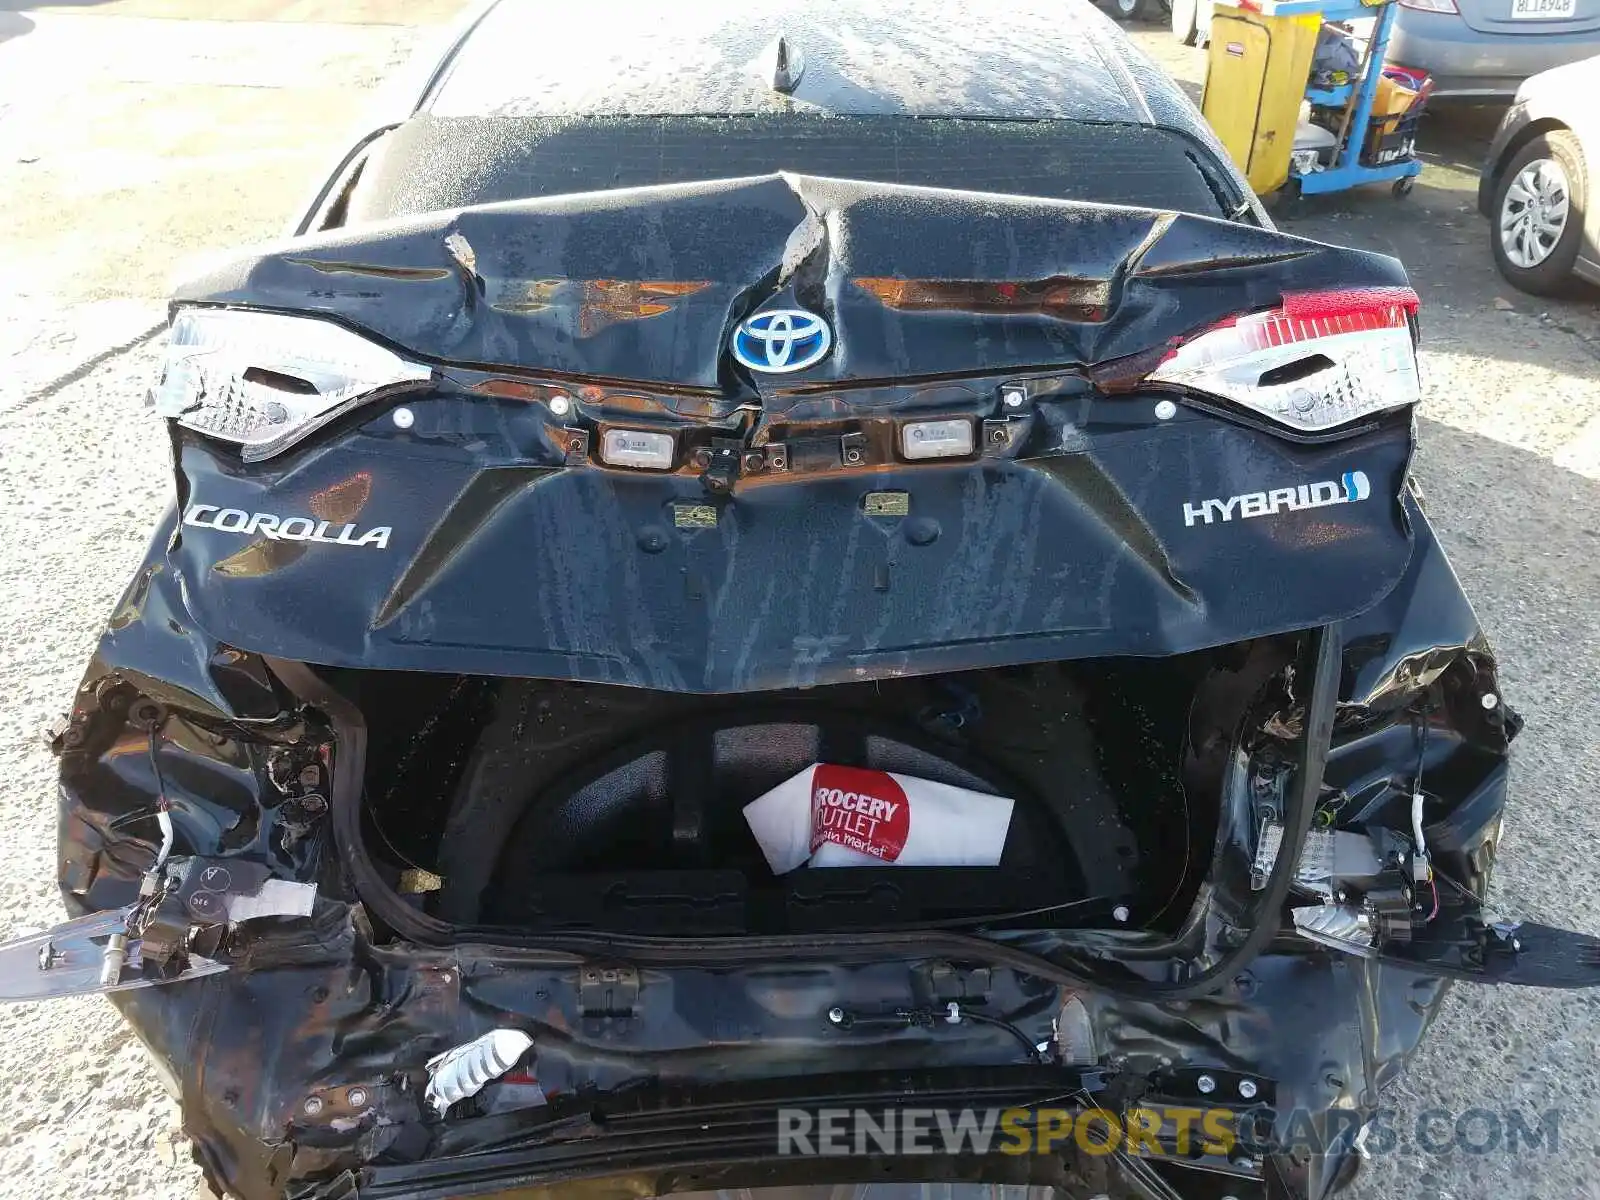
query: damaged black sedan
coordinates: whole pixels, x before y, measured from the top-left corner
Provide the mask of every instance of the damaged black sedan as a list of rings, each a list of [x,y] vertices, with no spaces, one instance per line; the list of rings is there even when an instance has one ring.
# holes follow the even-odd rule
[[[350,149],[290,237],[240,254],[179,289],[154,406],[171,431],[176,497],[108,625],[60,730],[59,884],[74,921],[3,950],[5,998],[108,991],[164,1070],[212,1186],[247,1199],[535,1194],[576,1184],[607,1197],[791,1185],[1049,1186],[1064,1196],[1325,1197],[1351,1179],[1369,1117],[1455,982],[1600,985],[1600,940],[1484,913],[1518,719],[1500,693],[1492,655],[1410,484],[1419,303],[1397,261],[1277,233],[1186,99],[1086,3],[686,4],[659,11],[602,0],[561,21],[507,0],[482,12],[405,106]]]

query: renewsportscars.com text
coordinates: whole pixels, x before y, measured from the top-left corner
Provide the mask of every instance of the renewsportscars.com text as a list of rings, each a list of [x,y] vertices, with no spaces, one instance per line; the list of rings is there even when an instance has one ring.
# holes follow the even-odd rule
[[[1260,1109],[1242,1113],[1234,1109],[1152,1105],[1116,1112],[1099,1108],[1015,1108],[994,1109],[902,1108],[885,1110],[785,1108],[778,1111],[778,1153],[799,1156],[1058,1154],[1073,1148],[1092,1156],[1122,1150],[1132,1154],[1229,1157],[1236,1149],[1252,1155],[1301,1149],[1319,1155],[1336,1146],[1358,1145],[1369,1156],[1420,1150],[1437,1154],[1453,1149],[1467,1154],[1558,1152],[1562,1113],[1554,1108],[1532,1116],[1513,1109],[1425,1110],[1403,1123],[1395,1109],[1379,1109],[1366,1120],[1353,1111],[1313,1114],[1300,1110],[1279,1114]]]

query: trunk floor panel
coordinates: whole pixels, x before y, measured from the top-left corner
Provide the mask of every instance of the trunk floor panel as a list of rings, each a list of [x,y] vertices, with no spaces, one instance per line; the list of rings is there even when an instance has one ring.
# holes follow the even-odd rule
[[[699,696],[547,680],[458,681],[430,706],[377,685],[363,701],[377,738],[404,739],[411,749],[368,778],[368,848],[395,865],[424,865],[444,881],[424,902],[430,914],[459,925],[614,931],[645,934],[806,932],[984,920],[1058,905],[1034,924],[1104,924],[1115,904],[1129,904],[1135,923],[1169,909],[1207,857],[1189,853],[1214,835],[1214,802],[1184,780],[1191,704],[1216,655],[1029,666],[742,696]],[[743,818],[743,806],[817,761],[884,770],[1013,798],[1016,802],[1000,866],[993,868],[882,867],[803,869],[774,878]]]

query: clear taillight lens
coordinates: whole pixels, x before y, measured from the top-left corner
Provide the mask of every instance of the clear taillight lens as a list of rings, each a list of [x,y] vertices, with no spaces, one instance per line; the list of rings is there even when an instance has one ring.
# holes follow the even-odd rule
[[[200,433],[239,445],[244,461],[258,461],[277,454],[356,405],[396,388],[420,386],[432,378],[431,368],[411,362],[341,326],[319,318],[225,309],[184,309],[175,317],[161,375],[150,396],[156,412]]]
[[[1172,350],[1148,380],[1222,398],[1254,410],[1292,429],[1309,432],[1326,430],[1372,414],[1413,404],[1421,395],[1411,321],[1418,308],[1417,294],[1409,288],[1367,288],[1286,295],[1277,309],[1240,316],[1187,339]]]

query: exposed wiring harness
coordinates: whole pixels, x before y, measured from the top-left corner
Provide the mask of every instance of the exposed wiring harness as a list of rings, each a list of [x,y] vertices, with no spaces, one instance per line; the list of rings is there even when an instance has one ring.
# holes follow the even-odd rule
[[[156,858],[150,870],[155,873],[164,866],[174,846],[175,832],[170,812],[170,806],[165,793],[163,777],[158,756],[159,732],[153,724],[149,732],[149,757],[157,793],[157,803],[155,815],[161,834],[161,841]]]
[[[1017,1025],[1004,1019],[979,1012],[951,1000],[946,1007],[945,1021],[949,1024],[973,1023],[986,1025],[1003,1030],[1009,1034],[1023,1047],[1032,1061],[1046,1065],[1050,1063],[1049,1055],[1038,1047]]]
[[[829,1023],[838,1029],[887,1028],[935,1028],[939,1025],[956,1026],[969,1023],[990,1026],[1004,1031],[1023,1047],[1030,1061],[1042,1065],[1050,1065],[1051,1059],[1046,1049],[1037,1044],[1016,1024],[1006,1019],[978,1011],[957,1001],[948,1001],[940,1008],[899,1008],[887,1013],[856,1013],[836,1006],[828,1012]]]
[[[1425,710],[1421,715],[1418,760],[1413,782],[1410,814],[1417,866],[1426,872],[1424,876],[1414,870],[1413,877],[1415,882],[1427,881],[1432,894],[1432,909],[1426,920],[1431,923],[1438,916],[1440,909],[1440,897],[1434,870],[1427,847],[1424,829],[1424,812],[1425,796],[1422,784],[1430,722]]]
[[[1295,785],[1284,804],[1281,847],[1252,912],[1250,930],[1240,942],[1199,973],[1181,981],[1127,980],[1101,980],[1100,972],[1084,964],[1074,968],[1091,988],[1135,1000],[1162,1001],[1205,996],[1233,978],[1263,952],[1280,931],[1282,910],[1295,883],[1300,853],[1313,824],[1319,804],[1327,754],[1331,744],[1342,662],[1343,643],[1342,626],[1335,622],[1314,632],[1314,664],[1305,704],[1305,718],[1296,761]]]

